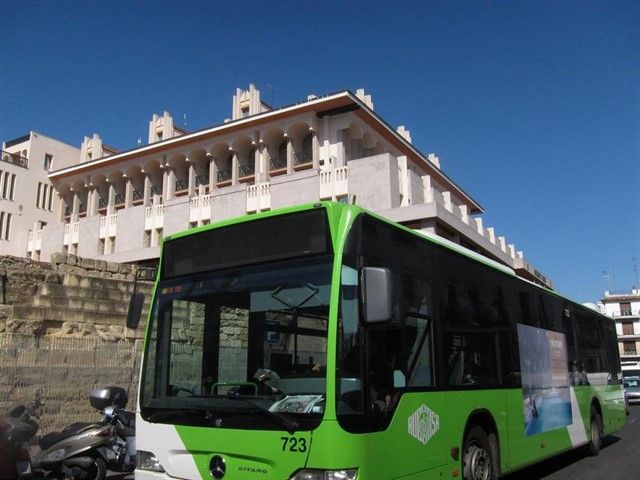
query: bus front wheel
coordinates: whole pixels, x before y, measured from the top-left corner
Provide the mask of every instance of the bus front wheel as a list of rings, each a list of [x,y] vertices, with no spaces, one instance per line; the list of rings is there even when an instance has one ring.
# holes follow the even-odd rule
[[[463,480],[495,480],[497,477],[495,473],[496,469],[494,464],[494,460],[497,456],[493,450],[492,443],[484,430],[480,426],[475,426],[470,429],[465,438],[463,452]]]
[[[592,405],[591,409],[590,424],[590,437],[588,447],[590,455],[595,456],[599,453],[602,443],[602,420],[600,415],[596,409]]]

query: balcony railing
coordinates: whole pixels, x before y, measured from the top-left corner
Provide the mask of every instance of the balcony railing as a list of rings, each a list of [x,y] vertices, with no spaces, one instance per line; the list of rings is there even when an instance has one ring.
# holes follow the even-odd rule
[[[176,191],[180,191],[187,190],[188,188],[188,181],[185,179],[176,179],[175,184],[175,189]]]
[[[162,195],[162,191],[160,187],[155,185],[152,185],[151,188],[151,194]]]
[[[271,170],[275,170],[282,169],[287,167],[287,160],[286,156],[277,156],[279,157],[271,158],[270,161],[270,168]]]
[[[28,168],[28,158],[23,157],[16,153],[10,153],[3,150],[0,157],[2,161],[16,165],[23,168]]]
[[[614,312],[613,315],[615,317],[623,317],[636,316],[640,316],[640,310],[637,310],[635,313],[631,310],[622,310],[618,312]]]
[[[119,193],[115,195],[115,202],[113,202],[117,205],[122,204],[124,204],[125,200],[124,194],[121,194]]]
[[[232,176],[232,172],[230,168],[226,170],[219,170],[217,173],[217,181],[219,182],[223,182],[231,180]]]
[[[312,156],[310,152],[299,152],[294,154],[294,165],[301,165],[305,164],[313,162],[312,161]]]
[[[251,176],[255,174],[255,165],[253,164],[249,164],[245,165],[240,165],[239,168],[239,173],[240,177],[246,177]]]
[[[196,183],[196,187],[201,186],[207,186],[208,184],[208,176],[204,175],[198,175],[195,177]]]
[[[106,208],[108,205],[108,199],[106,198],[100,198],[98,202],[98,208],[101,209]]]
[[[132,194],[132,200],[135,201],[143,200],[144,198],[144,190],[142,189],[136,189],[138,190],[134,190]]]

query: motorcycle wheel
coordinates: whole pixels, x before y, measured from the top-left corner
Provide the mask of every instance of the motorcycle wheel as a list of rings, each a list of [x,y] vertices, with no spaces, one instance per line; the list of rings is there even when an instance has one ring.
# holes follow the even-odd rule
[[[106,476],[107,470],[106,465],[103,459],[99,457],[96,457],[91,465],[83,474],[80,478],[83,480],[104,480]]]

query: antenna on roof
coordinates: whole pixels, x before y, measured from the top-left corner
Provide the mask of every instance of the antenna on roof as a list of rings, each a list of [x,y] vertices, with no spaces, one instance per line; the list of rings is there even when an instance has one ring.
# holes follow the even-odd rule
[[[273,100],[274,93],[274,89],[280,91],[282,90],[270,84],[267,84],[266,86],[269,90],[269,102],[273,108],[274,98]]]
[[[611,291],[610,284],[610,278],[609,273],[605,270],[604,272],[603,270],[603,274],[606,290],[606,291],[610,292]]]

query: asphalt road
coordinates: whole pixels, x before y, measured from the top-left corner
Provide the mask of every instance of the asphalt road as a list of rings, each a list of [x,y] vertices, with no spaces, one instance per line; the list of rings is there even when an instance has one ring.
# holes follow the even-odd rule
[[[505,477],[504,480],[564,480],[568,479],[585,480],[640,480],[640,405],[633,405],[625,427],[619,432],[606,438],[603,447],[597,457],[590,457],[583,448],[563,454]],[[133,480],[133,474],[125,475],[112,473],[107,476],[112,480]]]
[[[585,480],[640,480],[640,405],[632,405],[630,409],[630,414],[627,418],[627,424],[622,430],[606,438],[602,449],[597,457],[591,457],[584,449],[580,449],[565,453],[505,477],[504,480],[564,480],[568,479]]]

